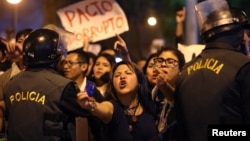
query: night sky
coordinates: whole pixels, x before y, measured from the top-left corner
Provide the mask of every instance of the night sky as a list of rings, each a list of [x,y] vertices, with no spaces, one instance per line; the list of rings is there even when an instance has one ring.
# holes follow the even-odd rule
[[[43,22],[43,18],[42,9],[41,0],[22,0],[17,6],[17,23],[16,25],[17,31],[24,28],[32,28],[34,29],[39,28],[42,26]],[[5,30],[10,27],[13,27],[14,7],[15,9],[14,5],[10,4],[5,0],[0,0],[0,33],[1,37],[5,37]]]

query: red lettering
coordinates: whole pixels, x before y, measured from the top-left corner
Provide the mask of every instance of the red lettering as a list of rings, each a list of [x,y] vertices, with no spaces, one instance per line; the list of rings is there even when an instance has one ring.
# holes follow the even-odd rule
[[[97,15],[97,12],[91,13],[89,11],[89,6],[91,5],[87,5],[85,9],[86,10],[86,14],[87,12],[89,16],[93,16]],[[90,10],[92,10],[94,9],[90,7]]]
[[[124,24],[123,17],[119,16],[116,18],[116,27],[120,28],[123,27]]]
[[[62,38],[64,43],[71,43],[73,40],[73,38],[68,38],[67,36],[63,35]]]
[[[83,9],[77,8],[76,11],[66,11],[64,12],[68,21],[69,21],[70,27],[73,27],[74,21],[76,16],[78,16],[79,20],[79,24],[85,23],[83,21],[83,20],[90,21],[89,15],[91,17],[93,17],[99,14],[102,15],[106,12],[112,11],[113,9],[113,7],[112,2],[105,0],[101,1],[95,1],[91,3],[90,3]],[[113,18],[111,18],[103,22],[104,30],[106,33],[108,28],[110,25],[112,29],[114,29]]]
[[[114,31],[115,27],[114,29],[113,18],[113,17],[112,17],[104,21],[103,22],[103,26],[105,33],[107,33],[109,26],[110,28],[109,23],[111,23],[111,27]]]
[[[90,33],[88,28],[84,28],[83,31],[83,35],[84,37],[88,37],[92,38],[93,37],[89,35],[91,34],[88,33]]]
[[[96,32],[98,32],[98,27],[92,26],[91,29],[91,36],[93,39],[95,35],[96,38],[97,36]],[[102,30],[101,29],[101,31],[102,31]]]
[[[103,28],[106,34],[107,32],[108,26],[108,22],[106,20],[102,22],[103,24]]]
[[[82,21],[82,17],[81,19],[82,15],[88,22],[89,20],[89,19],[85,14],[84,12],[77,8],[77,10],[79,18],[79,22],[81,25]]]
[[[101,4],[101,6],[106,12],[111,11],[112,11],[113,7],[112,8],[112,3],[109,2],[111,1],[102,1]]]
[[[74,12],[72,11],[66,11],[64,12],[69,22],[71,27],[73,26],[72,22],[75,16]]]
[[[108,22],[109,20],[112,26],[112,30],[115,30],[113,19],[113,18],[114,17],[108,19]]]
[[[112,3],[111,3],[108,1],[102,1],[100,6],[99,6],[97,1],[93,2],[86,6],[85,10],[88,15],[91,16],[96,16],[98,14],[102,14],[100,15],[104,14],[105,10],[107,13],[108,11],[112,11],[113,7],[112,8]],[[92,14],[91,12],[92,10]]]
[[[123,27],[125,25],[125,21],[123,17],[122,16],[118,16],[116,17],[112,17],[105,20],[99,25],[93,26],[88,27],[90,28],[84,28],[82,31],[82,33],[79,33],[75,36],[77,36],[77,39],[83,39],[83,37],[88,37],[94,39],[98,38],[100,34],[106,34],[110,35],[109,33]]]
[[[83,38],[82,35],[83,34],[77,33],[75,35],[76,40],[81,40]]]
[[[90,3],[94,5],[100,14],[104,14],[103,13],[99,6],[97,5],[97,1],[92,3]]]

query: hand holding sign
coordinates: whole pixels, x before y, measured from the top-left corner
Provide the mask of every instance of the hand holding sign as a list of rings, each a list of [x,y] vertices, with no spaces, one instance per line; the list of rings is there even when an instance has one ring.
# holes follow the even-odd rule
[[[89,37],[86,37],[86,35],[83,39],[83,51],[88,51],[89,50],[90,42],[93,40]]]

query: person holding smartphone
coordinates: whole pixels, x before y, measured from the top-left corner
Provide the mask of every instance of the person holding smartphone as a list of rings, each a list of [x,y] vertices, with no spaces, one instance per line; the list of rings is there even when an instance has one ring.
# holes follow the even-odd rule
[[[98,90],[97,90],[94,82],[87,80],[86,73],[87,75],[89,59],[87,53],[80,48],[80,49],[73,50],[68,52],[66,57],[65,58],[61,60],[61,66],[63,71],[63,75],[67,78],[68,78],[76,82],[81,92],[86,91],[88,91],[89,96],[93,97],[98,101],[100,102],[104,100],[102,96]],[[74,134],[75,134],[77,139],[91,138],[86,129],[90,128],[94,136],[94,138],[101,141],[102,139],[101,122],[97,120],[93,117],[87,117],[89,118],[83,117],[77,117],[75,123],[76,123],[75,127],[72,127],[73,133],[75,129],[76,130]],[[87,123],[85,124],[82,123]]]
[[[77,99],[80,106],[84,109],[89,110],[91,114],[98,118],[104,123],[106,124],[107,132],[107,140],[112,141],[132,141],[130,140],[136,141],[149,140],[157,134],[157,129],[155,123],[154,117],[155,111],[155,106],[150,96],[150,93],[147,88],[147,84],[146,79],[141,69],[136,66],[133,62],[127,61],[121,61],[114,66],[111,72],[111,80],[108,86],[107,96],[108,100],[101,102],[97,102],[93,97],[89,97],[87,91],[81,92],[77,95]]]

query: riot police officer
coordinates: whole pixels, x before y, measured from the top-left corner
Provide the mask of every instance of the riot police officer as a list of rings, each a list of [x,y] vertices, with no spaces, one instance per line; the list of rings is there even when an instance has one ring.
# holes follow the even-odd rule
[[[6,85],[4,92],[4,98],[6,106],[6,120],[8,121],[7,136],[8,141],[15,141],[19,140],[32,141],[37,140],[35,141],[71,140],[71,138],[67,127],[69,120],[68,120],[70,116],[75,116],[72,114],[77,113],[77,105],[74,99],[78,91],[78,88],[74,82],[61,76],[55,71],[55,67],[61,55],[66,53],[64,48],[61,43],[59,34],[54,31],[47,29],[38,29],[30,33],[30,34],[25,41],[23,46],[24,54],[24,62],[26,66],[26,70],[13,77]]]
[[[210,128],[212,125],[231,124],[250,124],[250,101],[250,89],[249,85],[250,79],[250,61],[242,52],[240,46],[243,40],[244,27],[248,25],[249,21],[244,12],[236,9],[229,8],[228,3],[224,0],[206,0],[196,5],[195,8],[201,36],[204,40],[206,46],[202,53],[190,62],[186,64],[177,83],[175,94],[175,105],[177,112],[178,134],[179,140],[198,141],[207,141],[209,136],[211,135]]]

